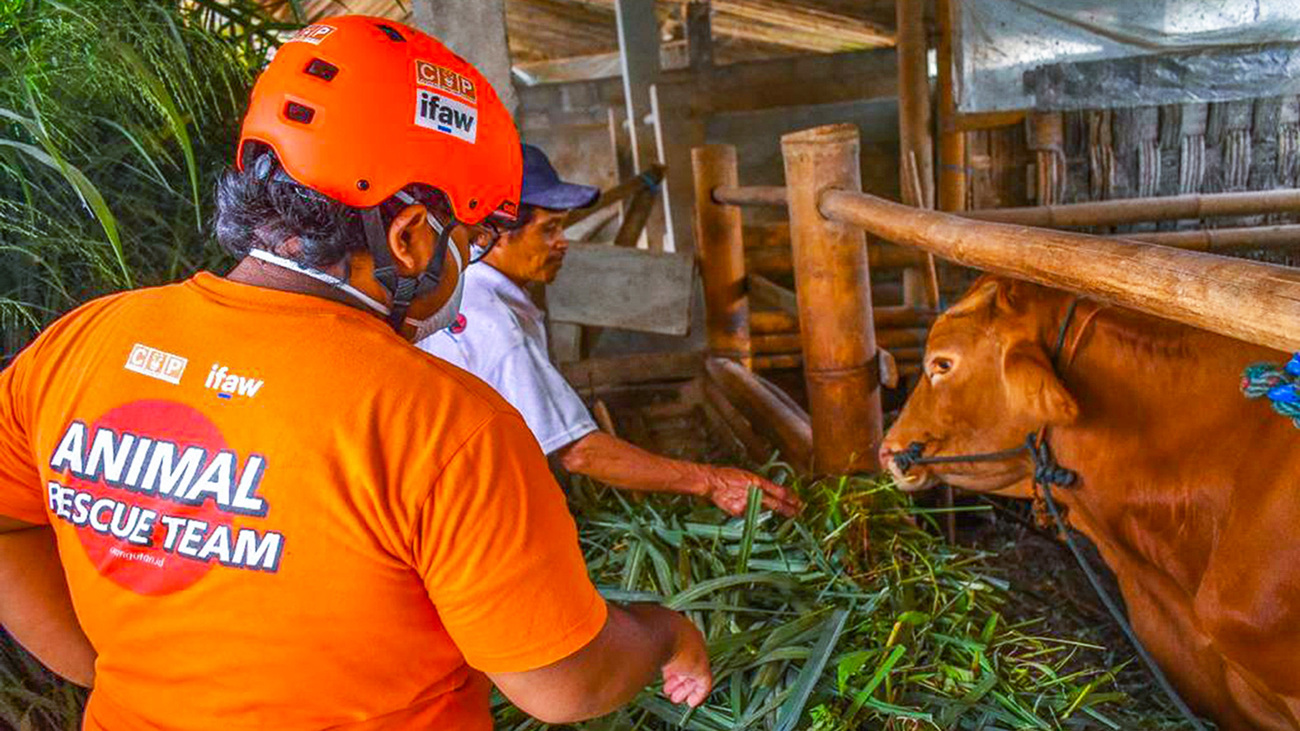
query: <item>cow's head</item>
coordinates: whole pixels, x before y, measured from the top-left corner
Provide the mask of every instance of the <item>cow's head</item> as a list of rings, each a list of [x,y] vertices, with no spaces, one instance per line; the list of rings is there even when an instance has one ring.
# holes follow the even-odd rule
[[[984,463],[957,463],[914,466],[904,475],[892,457],[916,441],[924,445],[923,456],[969,455],[999,451],[1022,445],[1027,435],[1046,424],[1067,425],[1078,417],[1078,404],[1055,374],[1049,353],[1069,300],[1066,295],[1033,285],[1002,278],[984,277],[958,302],[935,322],[928,338],[921,379],[883,443],[880,459],[893,471],[902,490],[920,490],[941,480],[964,489],[1028,496],[1029,461],[1023,459]]]

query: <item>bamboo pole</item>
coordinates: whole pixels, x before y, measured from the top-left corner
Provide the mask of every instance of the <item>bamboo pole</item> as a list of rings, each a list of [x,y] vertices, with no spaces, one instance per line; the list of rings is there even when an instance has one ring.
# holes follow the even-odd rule
[[[877,332],[900,329],[925,329],[932,323],[935,317],[935,311],[899,306],[878,306],[873,308],[874,322]],[[798,330],[797,312],[789,313],[779,310],[761,310],[750,312],[751,335],[793,332]]]
[[[633,197],[626,210],[623,221],[616,234],[614,244],[620,247],[635,248],[660,196],[657,187],[650,187],[637,192]]]
[[[968,219],[1049,228],[1108,226],[1165,220],[1300,213],[1300,189],[1126,199],[1071,204],[963,211],[956,214]],[[1300,224],[1168,232],[1116,234],[1110,237],[1144,241],[1180,248],[1203,250],[1228,249],[1281,248],[1300,245]],[[783,187],[719,187],[713,195],[717,201],[731,205],[785,205],[787,190]],[[784,246],[762,246],[746,249],[747,267],[756,273],[767,275],[788,273],[793,270],[792,255]],[[871,269],[892,269],[924,264],[926,254],[884,242],[871,242],[868,246]]]
[[[787,354],[801,351],[801,336],[798,330],[754,335],[752,339],[752,347],[755,355]],[[908,328],[904,329],[877,329],[876,334],[877,347],[891,350],[902,348],[913,348],[924,347],[928,331],[923,328]]]
[[[749,307],[745,274],[745,263],[740,210],[733,206],[722,205],[714,201],[712,191],[720,185],[736,185],[738,173],[735,147],[727,145],[708,145],[691,150],[695,184],[695,235],[698,247],[705,299],[707,340],[709,351],[715,355],[737,359],[747,367],[752,366],[749,324]]]
[[[808,415],[777,395],[766,381],[733,361],[721,358],[708,358],[705,364],[706,373],[710,381],[720,388],[727,398],[748,420],[756,431],[775,444],[789,461],[802,468],[808,468],[811,462],[813,437]]]
[[[936,11],[939,34],[937,53],[938,81],[940,168],[939,173],[938,208],[945,211],[959,211],[965,209],[967,196],[966,135],[958,126],[954,77],[956,71],[953,47],[956,4],[955,0],[936,0]]]
[[[832,221],[859,226],[884,239],[918,247],[964,265],[1059,288],[1249,342],[1288,351],[1300,349],[1300,269],[1171,248],[1154,244],[980,221],[913,209],[850,189],[826,191],[820,201],[820,212]]]
[[[597,200],[590,206],[580,209],[576,209],[568,213],[564,221],[564,226],[568,228],[597,213],[609,206],[622,201],[644,190],[651,190],[657,188],[664,176],[665,169],[662,165],[654,164],[643,173],[629,178],[602,192]]]
[[[720,425],[742,445],[751,460],[762,463],[770,457],[772,451],[766,440],[755,433],[752,426],[731,403],[720,389],[710,381],[706,380],[703,387],[706,411],[706,416],[711,412],[716,415]]]
[[[751,311],[750,323],[751,327],[751,334],[756,337],[757,335],[797,331],[798,327],[797,314],[793,315],[781,310]]]
[[[966,211],[965,216],[973,219],[1050,228],[1109,226],[1163,220],[1200,219],[1224,216],[1247,216],[1282,213],[1300,213],[1300,189],[1211,194],[1199,194],[1145,198],[1118,199],[1070,204]]]
[[[882,415],[878,375],[874,358],[876,349],[867,248],[863,231],[826,221],[818,211],[820,193],[829,188],[860,190],[859,133],[855,125],[839,124],[783,135],[782,147],[788,191],[790,223],[804,363],[814,438],[814,468],[820,472],[838,473],[879,469],[877,452],[882,436]]]
[[[1176,248],[1204,251],[1226,251],[1248,249],[1286,249],[1300,246],[1300,225],[1269,226],[1146,233],[1130,233],[1113,237],[1158,244]]]
[[[778,310],[794,318],[800,315],[795,291],[774,283],[760,275],[752,274],[747,276],[750,299],[755,306]],[[872,318],[877,329],[890,328],[927,326],[934,320],[935,311],[902,306],[873,307]]]
[[[745,252],[747,270],[752,273],[767,276],[787,275],[793,272],[793,255],[790,248],[782,246],[748,247]],[[922,266],[926,264],[926,254],[906,247],[902,247],[883,242],[868,242],[868,251],[869,263],[872,270],[890,270],[908,267]]]
[[[899,109],[900,157],[900,184],[904,202],[915,207],[930,209],[934,207],[933,162],[933,143],[931,137],[930,87],[928,78],[927,47],[924,19],[925,2],[896,2],[896,25]],[[904,305],[938,307],[937,285],[929,278],[931,260],[903,271]]]
[[[719,186],[713,190],[712,197],[715,202],[729,205],[747,207],[786,207],[788,202],[786,188],[782,186],[747,186],[741,187],[736,184]]]
[[[801,353],[776,353],[774,354],[755,354],[754,359],[754,371],[801,368],[804,363]],[[924,348],[920,347],[896,348],[888,351],[895,361],[899,374],[904,376],[917,374],[924,354]]]

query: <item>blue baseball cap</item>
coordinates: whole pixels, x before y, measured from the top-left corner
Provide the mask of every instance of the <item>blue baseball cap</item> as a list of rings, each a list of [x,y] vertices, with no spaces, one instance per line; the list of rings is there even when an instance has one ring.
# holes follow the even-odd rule
[[[543,151],[535,146],[523,143],[523,176],[521,196],[521,204],[552,210],[568,210],[586,207],[594,203],[601,193],[596,187],[563,182]]]

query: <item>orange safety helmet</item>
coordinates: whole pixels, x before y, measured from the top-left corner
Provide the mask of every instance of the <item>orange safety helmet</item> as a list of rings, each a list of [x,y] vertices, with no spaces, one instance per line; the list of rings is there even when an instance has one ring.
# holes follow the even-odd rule
[[[377,206],[409,184],[423,183],[444,193],[457,220],[475,225],[494,213],[514,220],[518,209],[522,171],[520,144],[514,122],[487,80],[474,67],[428,35],[403,24],[380,18],[352,15],[325,19],[302,29],[284,43],[256,82],[240,137],[237,166],[243,170],[246,142],[260,142],[273,149],[281,167],[294,181],[349,206],[363,209]]]

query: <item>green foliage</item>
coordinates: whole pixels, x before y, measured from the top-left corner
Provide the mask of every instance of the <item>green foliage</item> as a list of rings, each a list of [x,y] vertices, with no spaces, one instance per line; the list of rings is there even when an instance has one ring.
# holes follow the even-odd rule
[[[87,694],[84,690],[63,681],[43,667],[0,630],[0,728],[39,731],[77,731],[81,726],[81,710]]]
[[[0,363],[26,343],[40,327],[84,300],[123,288],[174,281],[199,269],[220,266],[222,256],[205,230],[215,178],[232,160],[239,121],[255,71],[286,26],[253,2],[143,0],[0,0],[0,293]]]
[[[1007,623],[1002,610],[1015,596],[995,574],[993,555],[951,545],[921,527],[934,511],[917,509],[884,478],[841,477],[817,482],[800,489],[809,504],[803,516],[793,521],[754,511],[733,520],[693,500],[655,497],[634,503],[579,478],[571,488],[589,569],[603,594],[612,600],[657,602],[687,612],[707,636],[717,684],[705,706],[688,713],[650,689],[626,710],[579,727],[585,731],[616,729],[721,731],[725,729],[847,731],[851,729],[1042,729],[1119,728],[1109,712],[1125,696],[1112,690],[1113,668],[1087,666],[1077,655],[1086,645],[1067,638],[1039,636],[1031,625]],[[542,726],[498,700],[498,728],[522,731]],[[790,478],[784,468],[768,466],[779,478]]]

